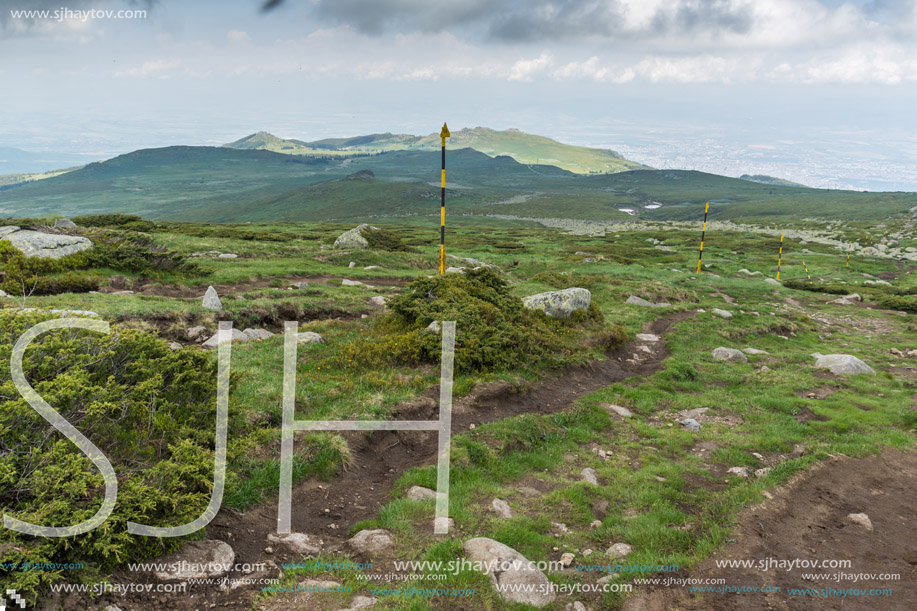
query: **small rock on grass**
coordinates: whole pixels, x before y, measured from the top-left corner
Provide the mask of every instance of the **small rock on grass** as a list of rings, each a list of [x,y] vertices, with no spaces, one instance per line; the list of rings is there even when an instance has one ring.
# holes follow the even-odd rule
[[[213,286],[209,286],[202,300],[202,307],[216,311],[222,310],[222,305],[219,296]]]
[[[499,517],[506,519],[509,519],[513,517],[512,511],[508,503],[501,499],[494,499],[492,502],[492,507]]]
[[[727,319],[731,319],[734,315],[730,312],[725,310],[715,308],[711,310],[711,313],[722,318]]]
[[[581,472],[582,479],[587,483],[593,485],[598,485],[597,474],[594,468],[586,467]]]
[[[372,530],[362,530],[348,541],[348,545],[356,552],[369,554],[376,553],[386,550],[394,546],[394,541],[390,532],[383,529],[376,529]]]
[[[700,430],[701,426],[699,422],[692,418],[686,418],[680,421],[681,425],[690,430]]]
[[[747,363],[748,361],[746,355],[742,351],[730,348],[722,347],[718,347],[711,353],[714,359],[727,362],[740,362]]]
[[[873,525],[868,515],[864,513],[851,513],[846,516],[847,521],[860,525],[870,531],[874,530],[873,529]]]
[[[299,344],[318,343],[324,343],[324,338],[320,334],[313,332],[302,332],[297,334],[297,341]]]
[[[569,567],[572,563],[574,559],[574,554],[568,552],[561,555],[560,561],[565,567]]]
[[[629,418],[633,417],[633,413],[628,409],[624,407],[612,404],[605,404],[605,408],[610,411],[624,418]]]
[[[606,550],[606,555],[614,559],[618,559],[623,558],[633,551],[633,549],[631,545],[624,543],[615,543]]]
[[[431,489],[419,486],[412,486],[408,491],[406,497],[412,500],[419,501],[431,500],[436,498],[436,492]]]

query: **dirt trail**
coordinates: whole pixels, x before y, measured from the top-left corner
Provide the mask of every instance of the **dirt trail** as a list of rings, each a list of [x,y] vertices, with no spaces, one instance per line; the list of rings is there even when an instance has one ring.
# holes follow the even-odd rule
[[[328,483],[311,479],[293,487],[292,531],[320,536],[325,550],[339,550],[347,539],[349,528],[358,522],[375,517],[381,507],[392,499],[391,491],[397,479],[409,468],[434,463],[437,447],[435,433],[378,431],[373,433],[344,432],[354,456],[354,466]],[[650,352],[638,351],[639,343],[632,341],[602,361],[565,369],[519,392],[506,382],[483,385],[454,403],[453,434],[469,430],[470,425],[495,421],[526,413],[553,413],[568,407],[585,395],[630,377],[651,375],[660,369],[668,353],[663,340],[649,345]],[[272,555],[265,552],[267,534],[276,532],[278,511],[276,501],[241,513],[222,510],[207,529],[207,538],[223,540],[234,548],[237,563],[288,562],[297,560],[277,549]],[[184,594],[138,599],[128,597],[112,599],[105,604],[116,604],[125,611],[137,609],[167,609],[179,611],[209,608],[249,609],[261,586],[245,586],[229,591],[197,585]],[[401,406],[394,420],[434,419],[438,417],[439,386],[429,388],[421,397]],[[663,336],[671,326],[694,315],[693,311],[670,313],[644,326],[644,332]],[[138,576],[126,574],[113,575],[113,581],[138,582]]]
[[[881,455],[858,459],[838,457],[815,466],[778,491],[773,499],[744,513],[733,535],[735,540],[710,559],[673,577],[702,579],[723,578],[727,586],[780,588],[780,592],[708,593],[696,598],[683,586],[635,586],[637,596],[626,603],[623,611],[723,611],[740,610],[753,611],[777,610],[800,611],[829,610],[862,611],[917,609],[917,540],[912,527],[917,514],[917,454],[888,449]],[[850,568],[791,569],[719,568],[715,562],[726,560],[850,560]],[[825,589],[844,590],[892,589],[891,596],[833,594]],[[874,529],[870,530],[845,518],[852,513],[867,513]],[[790,595],[789,589],[816,590],[828,596]],[[834,574],[871,574],[873,578],[836,580]],[[900,579],[881,578],[892,574],[900,575]],[[804,579],[803,574],[822,576]]]

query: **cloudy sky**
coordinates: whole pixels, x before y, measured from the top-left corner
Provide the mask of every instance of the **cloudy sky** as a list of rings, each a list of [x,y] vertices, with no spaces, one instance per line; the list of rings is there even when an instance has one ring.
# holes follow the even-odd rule
[[[304,139],[382,131],[431,133],[446,119],[452,126],[515,127],[576,143],[611,147],[660,167],[693,167],[726,173],[766,171],[815,182],[874,187],[868,180],[917,186],[912,169],[917,156],[917,0],[311,0],[286,0],[267,12],[257,0],[195,1],[161,0],[0,0],[0,80],[3,84],[0,146],[106,155],[146,146],[223,143],[260,129]],[[146,18],[116,19],[91,11],[146,11]],[[49,18],[18,14],[19,10],[51,10]]]

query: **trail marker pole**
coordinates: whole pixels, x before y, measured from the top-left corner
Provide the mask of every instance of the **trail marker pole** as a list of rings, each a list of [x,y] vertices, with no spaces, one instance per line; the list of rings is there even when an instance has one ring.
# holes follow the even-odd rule
[[[445,213],[446,191],[446,138],[452,137],[445,122],[440,133],[442,146],[441,147],[442,152],[441,177],[441,223],[440,240],[439,263],[439,273],[444,274],[446,269],[445,260]]]
[[[846,268],[849,269],[850,254],[848,253],[846,257]]]
[[[705,234],[710,202],[708,201],[705,206],[704,221],[703,220],[702,232],[699,251],[699,255],[697,267],[697,273],[701,273],[701,267]]]
[[[780,245],[778,255],[778,265],[777,269],[776,280],[779,281],[780,277],[781,266],[782,256],[782,251],[784,238],[784,234],[782,232],[780,239]]]
[[[811,277],[810,273],[804,260],[803,259],[803,263],[805,271],[806,272],[809,283],[810,284],[812,284]]]

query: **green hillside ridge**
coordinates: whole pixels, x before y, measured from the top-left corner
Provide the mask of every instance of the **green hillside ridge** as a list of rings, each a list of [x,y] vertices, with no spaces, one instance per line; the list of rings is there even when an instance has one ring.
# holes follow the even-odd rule
[[[803,184],[767,175],[757,174],[754,175],[744,174],[739,177],[739,179],[763,184],[792,187],[806,187]]]
[[[453,131],[448,143],[449,148],[472,148],[493,157],[504,155],[511,157],[521,164],[551,165],[580,174],[613,173],[646,167],[626,159],[615,151],[564,144],[547,137],[525,133],[517,129],[499,131],[484,127],[475,127]],[[259,132],[223,146],[238,149],[260,149],[295,155],[323,155],[344,156],[362,154],[372,154],[400,150],[440,150],[441,141],[438,133],[422,136],[386,133],[343,138],[331,138],[308,142],[290,139],[283,139],[266,132]]]
[[[108,213],[133,213],[150,219],[219,222],[291,220],[302,222],[324,220],[353,221],[439,214],[439,151],[412,149],[342,159],[281,154],[259,149],[177,146],[137,151],[55,177],[0,190],[0,216],[82,215]],[[917,205],[917,195],[908,193],[870,193],[769,185],[694,171],[666,170],[636,170],[612,174],[582,175],[549,165],[524,165],[507,156],[492,157],[469,147],[448,151],[448,214],[596,220],[694,220],[699,205],[711,200],[711,220],[877,220],[903,214]],[[356,173],[360,180],[336,180]]]

